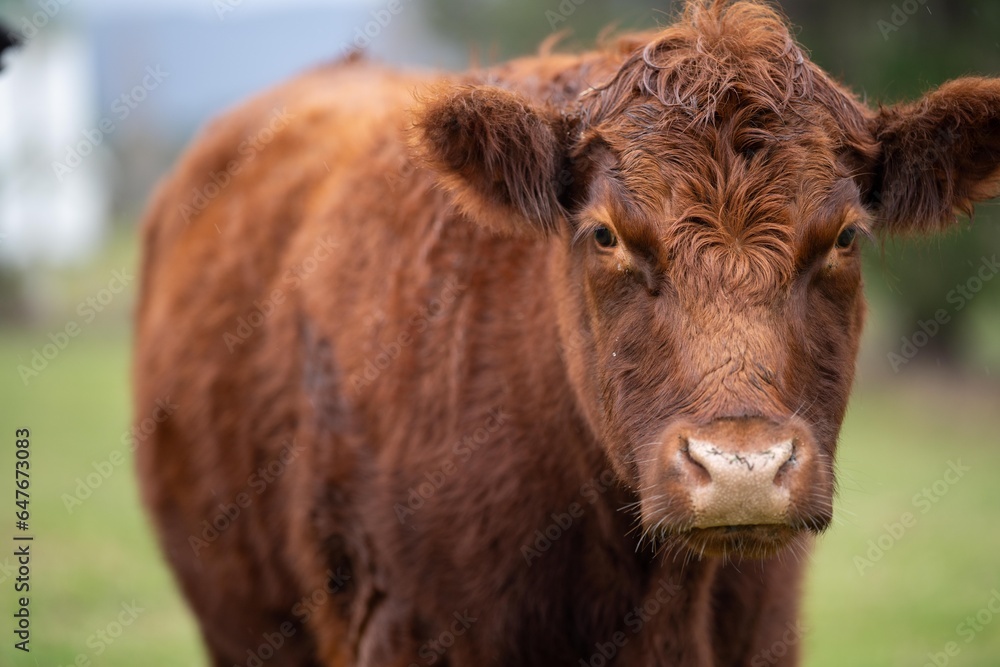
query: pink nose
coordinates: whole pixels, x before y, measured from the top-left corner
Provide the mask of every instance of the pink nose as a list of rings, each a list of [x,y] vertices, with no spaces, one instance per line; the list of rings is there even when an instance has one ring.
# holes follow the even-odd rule
[[[806,433],[798,428],[784,427],[763,420],[725,419],[680,435],[680,446],[676,455],[677,466],[684,477],[695,519],[694,527],[703,528],[787,523],[795,492],[815,457],[808,455],[813,443]]]
[[[793,442],[789,440],[752,452],[738,452],[724,449],[714,443],[692,440],[688,440],[687,455],[693,465],[702,467],[708,477],[707,483],[696,485],[690,492],[698,519],[698,527],[779,523],[786,515],[790,501],[790,487],[776,482],[777,473],[793,456]]]

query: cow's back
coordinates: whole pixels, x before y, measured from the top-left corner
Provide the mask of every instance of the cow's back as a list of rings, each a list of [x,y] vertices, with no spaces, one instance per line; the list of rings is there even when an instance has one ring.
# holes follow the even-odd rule
[[[326,325],[307,321],[303,302],[324,294],[336,311],[329,325],[338,329],[360,326],[369,293],[384,286],[385,274],[373,270],[406,250],[392,248],[407,241],[386,216],[387,194],[415,175],[405,158],[403,135],[406,111],[421,80],[360,63],[344,63],[313,71],[239,108],[208,126],[157,193],[145,223],[142,291],[138,310],[135,376],[137,421],[154,414],[157,403],[177,406],[143,441],[137,452],[145,500],[157,522],[161,539],[187,596],[200,617],[212,652],[239,656],[262,642],[265,634],[302,619],[291,611],[302,596],[287,555],[290,523],[287,511],[297,479],[295,469],[307,467],[301,435],[303,383],[316,381],[305,367],[315,341],[332,344]],[[413,194],[418,209],[437,196],[429,190]]]

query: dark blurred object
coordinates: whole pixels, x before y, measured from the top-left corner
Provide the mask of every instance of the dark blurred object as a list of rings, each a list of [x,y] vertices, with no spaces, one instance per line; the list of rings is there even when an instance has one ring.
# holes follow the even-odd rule
[[[20,297],[21,292],[20,275],[6,267],[0,267],[0,322],[10,321],[24,316],[24,305]],[[20,39],[4,25],[0,22],[0,70],[3,70],[3,55],[10,48],[20,46]]]
[[[20,38],[5,25],[0,23],[0,71],[3,67],[3,63],[2,56],[8,49],[20,45]]]

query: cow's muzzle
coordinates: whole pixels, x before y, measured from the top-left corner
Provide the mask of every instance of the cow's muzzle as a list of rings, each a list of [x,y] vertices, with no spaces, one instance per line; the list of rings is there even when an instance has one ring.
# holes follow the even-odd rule
[[[647,498],[642,498],[643,522],[667,535],[680,535],[701,551],[758,555],[775,551],[801,531],[818,532],[826,528],[832,517],[832,469],[804,422],[793,417],[779,421],[756,418],[722,418],[704,425],[676,424],[668,428],[663,437],[660,455],[644,477]]]

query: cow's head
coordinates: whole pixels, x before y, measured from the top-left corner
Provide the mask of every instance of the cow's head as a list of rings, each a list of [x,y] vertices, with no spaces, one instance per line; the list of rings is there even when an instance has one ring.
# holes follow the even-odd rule
[[[797,532],[823,530],[831,521],[835,447],[847,404],[865,309],[859,247],[868,236],[944,229],[975,202],[1000,194],[1000,79],[965,79],[949,83],[915,103],[870,111],[807,60],[775,13],[757,4],[693,4],[679,23],[656,34],[628,37],[615,48],[580,64],[579,78],[587,88],[566,103],[537,102],[502,87],[467,85],[440,91],[420,110],[416,136],[422,150],[471,219],[505,233],[548,238],[553,245],[552,279],[566,364],[579,404],[619,476],[639,495],[642,525],[651,536],[707,553],[766,554],[789,542]]]

